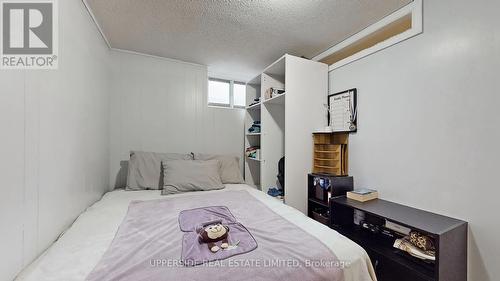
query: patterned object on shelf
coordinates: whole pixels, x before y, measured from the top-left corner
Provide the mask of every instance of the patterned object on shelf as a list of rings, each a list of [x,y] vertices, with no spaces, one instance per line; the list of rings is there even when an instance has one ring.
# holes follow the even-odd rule
[[[410,238],[410,242],[414,245],[422,250],[427,252],[431,252],[435,251],[435,248],[433,239],[416,231],[411,231],[409,236]]]
[[[251,146],[246,149],[246,153],[245,153],[247,157],[254,159],[260,159],[260,147],[256,146]]]

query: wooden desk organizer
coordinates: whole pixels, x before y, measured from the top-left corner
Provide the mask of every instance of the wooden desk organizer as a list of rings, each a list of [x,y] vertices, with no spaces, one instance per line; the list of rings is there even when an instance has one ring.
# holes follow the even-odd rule
[[[324,174],[328,174],[338,176],[343,176],[348,174],[348,143],[349,133],[314,133],[313,136],[314,140],[313,167],[313,173]]]

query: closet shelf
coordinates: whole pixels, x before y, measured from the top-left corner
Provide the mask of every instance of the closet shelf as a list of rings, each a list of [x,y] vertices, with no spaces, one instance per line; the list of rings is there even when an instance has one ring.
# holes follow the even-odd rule
[[[264,160],[255,158],[249,157],[247,157],[247,159],[258,162],[262,162]]]
[[[284,104],[285,102],[285,94],[287,93],[283,93],[281,94],[276,96],[269,99],[263,101],[264,104]]]
[[[260,133],[248,133],[245,135],[250,136],[259,136],[262,134]]]
[[[260,110],[261,104],[261,102],[258,103],[251,106],[246,107],[247,110]]]
[[[280,160],[287,154],[294,154],[293,159],[331,158],[338,154],[314,154],[312,147],[304,149],[303,145],[311,142],[311,130],[323,119],[321,114],[308,114],[308,109],[314,110],[325,101],[325,95],[328,91],[328,66],[325,64],[285,54],[246,84],[246,106],[257,101],[261,103],[246,107],[244,114],[245,129],[242,133],[245,147],[259,146],[261,150],[259,154],[250,154],[250,156],[263,157],[263,159],[246,159],[249,154],[244,154],[245,166],[245,181],[249,184],[260,183],[261,191],[267,193],[268,189],[276,186]],[[293,207],[305,213],[307,200],[302,193],[303,188],[302,183],[304,175],[311,169],[311,163],[307,161],[288,161],[284,172],[287,184],[287,190],[284,201]],[[261,127],[262,131],[260,135],[248,131],[248,127],[253,125],[255,121],[261,121]],[[316,150],[334,150],[327,146],[318,146]],[[323,161],[318,164],[330,165],[328,161]],[[327,172],[334,169],[318,169]],[[287,200],[290,198],[300,198],[296,200]],[[292,126],[297,123],[301,126]]]

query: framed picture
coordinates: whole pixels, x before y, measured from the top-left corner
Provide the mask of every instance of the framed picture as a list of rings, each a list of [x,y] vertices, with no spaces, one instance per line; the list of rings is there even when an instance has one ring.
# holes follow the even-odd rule
[[[328,125],[332,128],[333,132],[357,132],[357,89],[353,88],[348,90],[328,95]]]

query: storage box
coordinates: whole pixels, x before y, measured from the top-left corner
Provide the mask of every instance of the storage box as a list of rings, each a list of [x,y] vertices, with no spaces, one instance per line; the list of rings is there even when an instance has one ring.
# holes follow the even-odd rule
[[[312,210],[313,218],[313,219],[325,225],[329,225],[329,220],[330,220],[329,216],[323,215],[325,214],[320,213],[316,210],[314,210],[313,212]]]

